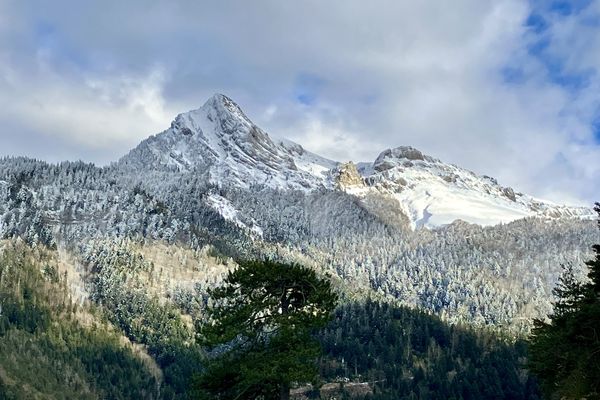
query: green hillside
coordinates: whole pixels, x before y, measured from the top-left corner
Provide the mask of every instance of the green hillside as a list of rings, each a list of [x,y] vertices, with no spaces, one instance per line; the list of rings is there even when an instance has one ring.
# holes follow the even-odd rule
[[[190,313],[196,315],[199,311],[190,310],[190,303],[181,299],[161,299],[141,279],[154,266],[124,251],[94,261],[96,266],[92,297],[96,303],[76,304],[69,289],[67,275],[61,268],[56,251],[27,245],[19,241],[4,241],[0,254],[0,399],[120,399],[191,398],[190,383],[202,364],[201,348],[193,342],[194,324],[185,323]],[[524,369],[526,349],[523,343],[504,340],[492,334],[446,324],[437,317],[412,309],[368,301],[345,304],[339,307],[331,323],[318,336],[325,354],[320,362],[321,383],[330,388],[329,395],[353,398],[391,399],[538,399],[537,386]],[[319,396],[317,390],[307,391],[297,388],[298,398]],[[352,390],[353,384],[366,390]],[[101,286],[98,280],[103,277],[105,285]]]

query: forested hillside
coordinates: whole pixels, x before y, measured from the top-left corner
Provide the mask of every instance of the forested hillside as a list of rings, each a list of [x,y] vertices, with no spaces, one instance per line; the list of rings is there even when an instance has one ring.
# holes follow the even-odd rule
[[[112,250],[102,243],[90,250],[90,254],[102,254],[107,258],[89,257],[94,303],[81,302],[73,296],[71,274],[58,252],[39,246],[31,247],[19,241],[3,241],[0,252],[0,398],[13,399],[182,399],[189,398],[192,379],[205,362],[200,348],[193,339],[196,328],[191,321],[199,319],[208,298],[201,295],[212,278],[196,286],[197,295],[190,299],[183,288],[178,288],[167,298],[160,291],[162,275],[168,283],[173,274],[184,275],[201,263],[222,273],[231,268],[209,254],[173,251],[165,256],[183,267],[176,272],[165,270],[164,247],[144,247],[129,241]],[[451,326],[427,313],[368,300],[347,304],[338,309],[331,323],[317,335],[325,353],[319,364],[322,382],[341,382],[350,388],[353,382],[368,383],[367,396],[352,394],[352,398],[393,399],[471,399],[486,398],[509,399],[537,399],[537,388],[523,368],[525,349],[522,344],[499,339],[494,334],[479,332],[467,327]],[[349,395],[354,392],[342,389],[334,393]]]
[[[217,94],[200,109],[179,115],[167,130],[144,141],[120,160],[104,168],[82,162],[49,163],[23,157],[0,158],[0,239],[4,240],[1,251],[0,306],[2,396],[18,398],[190,398],[190,383],[205,363],[204,349],[197,342],[197,332],[212,301],[210,292],[239,261],[266,259],[303,265],[330,279],[343,304],[331,326],[319,335],[328,355],[321,362],[322,379],[334,385],[337,378],[361,385],[375,398],[536,398],[536,388],[523,369],[524,348],[513,340],[529,333],[534,318],[544,318],[552,311],[553,291],[563,263],[573,265],[574,274],[582,277],[592,244],[600,241],[590,208],[554,205],[499,185],[495,180],[440,161],[407,146],[384,151],[374,163],[343,164],[322,158],[289,141],[275,141],[251,122],[232,100]],[[446,194],[456,201],[448,210],[440,203]]]
[[[21,242],[0,242],[0,399],[7,399],[153,399],[158,398],[159,372],[155,367],[152,360],[135,349],[133,345],[122,336],[121,332],[102,319],[100,310],[74,303],[70,297],[55,253],[42,248],[32,249]]]
[[[529,218],[502,225],[483,227],[458,221],[443,228],[411,230],[396,218],[389,199],[383,198],[367,204],[344,192],[323,189],[315,192],[283,191],[257,185],[247,189],[212,185],[200,171],[183,174],[171,171],[144,171],[135,175],[114,166],[101,169],[83,162],[54,165],[23,158],[0,160],[0,236],[7,238],[19,236],[31,244],[62,245],[76,257],[84,257],[89,241],[99,239],[117,242],[122,239],[157,240],[198,249],[211,245],[225,256],[248,258],[273,257],[298,262],[328,271],[345,286],[349,298],[363,297],[366,293],[390,301],[427,309],[444,316],[449,321],[498,326],[517,332],[527,332],[530,318],[545,316],[550,310],[551,291],[558,278],[561,264],[570,263],[580,267],[599,236],[592,221],[569,218],[548,219]]]
[[[373,389],[372,399],[457,399],[504,399],[508,400],[539,399],[540,395],[536,382],[525,369],[527,353],[526,344],[521,341],[504,340],[489,332],[475,330],[466,326],[448,325],[435,316],[403,307],[397,307],[384,303],[369,301],[365,303],[354,303],[343,306],[337,311],[332,322],[319,336],[324,349],[325,356],[321,362],[321,374],[325,380],[355,381],[368,382]]]

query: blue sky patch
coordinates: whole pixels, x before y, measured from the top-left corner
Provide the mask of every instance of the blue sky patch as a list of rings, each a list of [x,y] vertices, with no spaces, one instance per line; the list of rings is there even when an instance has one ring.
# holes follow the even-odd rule
[[[51,24],[44,21],[40,21],[35,24],[34,31],[36,43],[38,46],[46,48],[50,47],[54,47],[56,44],[56,28]]]
[[[600,144],[600,118],[597,118],[592,124],[592,133],[593,131],[594,138],[597,144]]]
[[[55,25],[46,21],[39,21],[34,25],[35,45],[39,48],[49,51],[52,56],[52,61],[61,64],[70,64],[82,69],[86,69],[90,67],[89,63],[83,52],[77,51],[73,47],[69,46],[67,41],[62,37],[60,32]]]
[[[520,84],[524,82],[525,78],[524,73],[522,69],[518,67],[508,66],[502,68],[501,71],[502,78],[505,83],[512,84]]]
[[[524,25],[532,30],[536,33],[541,33],[548,29],[549,25],[545,18],[541,14],[535,13],[530,14]]]
[[[545,68],[548,80],[552,83],[565,88],[570,91],[578,91],[588,86],[595,71],[567,71],[565,67],[565,61],[550,52],[552,36],[547,33],[552,23],[558,19],[571,18],[573,14],[581,12],[592,2],[588,0],[574,1],[567,0],[547,2],[535,0],[531,2],[532,11],[524,25],[529,28],[531,33],[531,41],[527,48],[528,53],[539,61]],[[520,83],[523,77],[519,73],[518,68],[507,68],[502,71],[504,81],[508,83]]]
[[[551,1],[545,0],[531,0],[530,3],[531,8],[536,12],[533,13],[548,13],[557,16],[566,17],[575,14],[577,14],[588,7],[594,0],[555,0]]]
[[[302,73],[297,76],[293,93],[296,100],[300,103],[308,106],[313,105],[317,101],[319,93],[325,84],[325,80],[317,75],[306,73]]]
[[[551,3],[549,7],[549,11],[561,15],[566,16],[570,15],[573,11],[573,6],[571,1],[555,1]]]
[[[588,7],[592,2],[592,0],[562,0],[560,1],[555,1],[551,2],[549,7],[549,11],[563,16],[567,16],[578,13]]]

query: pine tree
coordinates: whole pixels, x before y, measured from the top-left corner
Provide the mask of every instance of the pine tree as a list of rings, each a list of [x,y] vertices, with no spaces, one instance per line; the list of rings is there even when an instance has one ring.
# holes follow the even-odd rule
[[[316,360],[320,352],[319,344],[311,335],[314,330],[326,324],[338,300],[328,280],[318,277],[315,271],[296,264],[286,264],[269,261],[241,262],[238,268],[228,274],[223,286],[211,291],[216,306],[208,310],[210,319],[201,329],[201,335],[206,344],[217,348],[221,354],[214,358],[196,384],[198,397],[210,399],[252,399],[261,397],[265,399],[289,399],[290,386],[292,382],[312,382],[318,377]]]
[[[595,296],[596,301],[600,295],[600,243],[593,246],[595,254],[595,259],[587,261],[586,264],[589,268],[589,272],[588,276],[590,280],[588,287],[591,292],[590,296]],[[596,203],[595,211],[598,213],[599,216],[598,223],[600,229],[600,203]]]
[[[563,271],[560,277],[557,285],[553,290],[553,294],[557,300],[554,304],[553,314],[557,317],[564,316],[576,311],[579,307],[585,292],[585,286],[576,278],[574,268],[572,264],[563,265]]]

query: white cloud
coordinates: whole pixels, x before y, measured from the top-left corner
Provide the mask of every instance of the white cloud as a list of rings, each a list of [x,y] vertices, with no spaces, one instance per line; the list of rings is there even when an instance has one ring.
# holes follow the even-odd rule
[[[562,61],[570,72],[593,71],[587,91],[574,91],[556,83],[542,60],[529,53],[528,47],[540,38],[524,25],[531,10],[529,4],[518,0],[462,0],[450,2],[326,1],[303,2],[263,2],[169,3],[105,2],[95,7],[80,4],[10,3],[0,14],[10,16],[10,24],[0,38],[0,119],[49,136],[80,143],[81,152],[73,155],[97,161],[95,149],[103,148],[102,162],[111,153],[117,158],[145,136],[163,130],[177,113],[200,106],[211,93],[223,92],[234,98],[258,124],[274,136],[286,136],[309,149],[335,159],[373,160],[386,146],[413,145],[432,155],[498,178],[501,183],[553,200],[588,202],[600,196],[595,184],[600,178],[600,155],[590,124],[599,114],[600,28],[590,22],[600,11],[597,1],[580,14],[560,17],[544,11],[550,27],[542,35],[549,39],[548,53]],[[305,106],[296,100],[300,76],[314,76],[319,83],[313,103]],[[520,80],[508,83],[501,74],[508,65],[520,72]],[[39,21],[50,39],[45,43],[35,32]],[[11,136],[0,133],[0,148]]]
[[[72,79],[57,74],[47,68],[41,68],[42,73],[34,78],[22,75],[16,71],[4,70],[3,76],[8,79],[0,83],[0,113],[3,117],[18,120],[23,128],[50,139],[73,142],[81,146],[81,153],[74,156],[85,158],[86,150],[113,149],[115,158],[123,154],[132,146],[150,134],[159,132],[166,128],[171,120],[175,111],[166,107],[162,92],[166,77],[160,68],[156,68],[142,76],[126,76],[78,78]],[[3,141],[11,140],[11,135],[18,135],[18,132],[4,132],[0,137]]]

